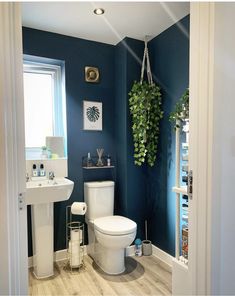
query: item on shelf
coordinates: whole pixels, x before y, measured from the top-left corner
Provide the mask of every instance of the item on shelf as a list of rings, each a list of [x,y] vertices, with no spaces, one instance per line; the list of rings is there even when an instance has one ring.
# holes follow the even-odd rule
[[[184,172],[188,172],[188,164],[184,164],[186,165],[182,165],[182,171]]]
[[[188,176],[186,175],[184,176],[182,176],[182,182],[185,182],[187,186],[188,182]]]
[[[188,150],[189,145],[186,141],[185,143],[182,143],[182,149],[186,150],[187,148]]]
[[[183,126],[183,132],[188,133],[189,131],[189,119],[186,119],[184,120],[185,124]]]
[[[98,160],[96,165],[99,167],[103,166],[102,156],[104,151],[104,149],[103,148],[97,149],[99,148],[96,149],[98,156]]]
[[[184,204],[186,203],[182,204],[182,207],[187,209],[188,208],[188,204]]]
[[[186,223],[188,223],[188,215],[184,214],[182,216],[182,220]]]
[[[183,195],[182,198],[183,199],[186,201],[188,201],[188,196],[187,195]]]
[[[87,156],[87,167],[92,167],[93,165],[92,158],[91,160],[90,151]]]
[[[108,154],[107,161],[107,166],[111,166],[111,158]]]
[[[184,161],[188,161],[188,153],[182,155],[182,160]]]
[[[182,231],[182,256],[186,259],[188,259],[188,228],[183,228]]]

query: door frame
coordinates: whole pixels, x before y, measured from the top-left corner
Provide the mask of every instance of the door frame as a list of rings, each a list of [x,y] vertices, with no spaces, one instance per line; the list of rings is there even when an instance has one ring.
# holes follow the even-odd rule
[[[25,166],[23,80],[23,71],[21,7],[20,3],[0,3],[0,57],[1,65],[0,72],[1,76],[0,85],[0,133],[1,137],[0,146],[0,178],[1,182],[0,201],[0,239],[1,243],[0,290],[1,294],[28,294],[27,242],[27,208],[23,199],[23,208],[19,211],[18,193],[25,194]],[[213,105],[213,85],[214,3],[191,2],[190,25],[190,147],[190,167],[194,174],[193,184],[194,186],[193,199],[189,201],[191,210],[189,224],[190,231],[189,236],[189,273],[191,281],[192,294],[210,294],[211,254],[211,199],[212,195],[211,184],[212,151]]]
[[[24,202],[25,190],[25,162],[24,119],[23,78],[22,30],[21,11],[21,3],[0,2],[0,7],[0,106],[0,178],[1,182],[0,199],[0,275],[0,295],[28,295],[28,274],[27,233],[27,207]],[[18,202],[21,193],[21,203]]]
[[[189,277],[192,295],[211,295],[211,236],[212,184],[212,165],[213,115],[213,96],[214,62],[214,3],[210,2],[192,2],[190,5],[190,122],[189,149],[190,161],[189,166],[193,173],[193,198],[189,202]]]

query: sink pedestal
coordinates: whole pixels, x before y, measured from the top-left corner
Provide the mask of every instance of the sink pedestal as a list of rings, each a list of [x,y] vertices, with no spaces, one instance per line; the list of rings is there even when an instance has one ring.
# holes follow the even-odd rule
[[[74,182],[65,178],[55,178],[52,180],[44,179],[39,178],[26,182],[26,204],[31,205],[32,226],[33,248],[33,264],[35,276],[40,279],[49,277],[54,274],[53,266],[54,256],[54,235],[53,210],[54,202],[58,202],[68,200],[73,192]]]
[[[53,216],[53,206],[54,206],[52,202],[46,203],[31,205],[32,226],[33,242],[33,264],[35,277],[39,279],[49,277],[54,275],[54,270],[53,266],[54,260],[54,234],[53,227],[54,229]]]

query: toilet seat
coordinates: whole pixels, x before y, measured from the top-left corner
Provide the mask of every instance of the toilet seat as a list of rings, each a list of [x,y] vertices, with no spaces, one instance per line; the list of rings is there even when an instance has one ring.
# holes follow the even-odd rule
[[[98,218],[94,220],[94,228],[100,232],[104,234],[115,236],[118,236],[132,233],[136,230],[137,226],[137,224],[133,221],[125,217],[119,216],[108,216],[104,217]]]

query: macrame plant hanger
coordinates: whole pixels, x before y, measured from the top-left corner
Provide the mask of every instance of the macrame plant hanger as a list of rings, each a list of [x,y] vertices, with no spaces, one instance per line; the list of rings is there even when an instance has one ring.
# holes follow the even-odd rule
[[[149,55],[147,44],[147,36],[145,36],[145,45],[143,58],[141,72],[141,77],[140,82],[142,85],[144,77],[145,64],[146,64],[147,76],[148,82],[151,86],[153,83],[153,82],[151,70],[150,64]]]

